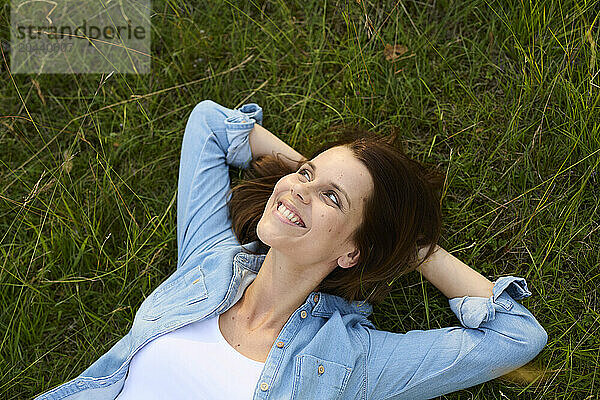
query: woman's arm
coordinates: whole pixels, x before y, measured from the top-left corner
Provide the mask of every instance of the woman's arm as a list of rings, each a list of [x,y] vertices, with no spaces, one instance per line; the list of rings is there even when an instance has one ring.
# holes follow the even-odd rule
[[[259,124],[255,124],[249,135],[249,140],[253,158],[255,159],[263,155],[275,155],[279,152],[283,156],[282,160],[295,170],[297,166],[296,161],[307,159],[283,141]]]
[[[449,299],[450,307],[463,325],[431,330],[415,330],[404,333],[395,333],[365,327],[367,349],[367,398],[409,400],[428,399],[481,383],[503,375],[522,366],[531,360],[540,352],[547,342],[547,334],[530,312],[517,301],[530,295],[524,279],[509,276],[500,278],[494,283],[489,296],[467,296],[466,293],[482,293],[488,290],[487,282],[482,283],[477,273],[446,257],[450,261],[448,269],[462,276],[465,289],[460,288],[460,280],[445,276],[445,270],[437,275],[435,266],[423,274],[432,274],[431,279],[447,296],[466,295]],[[443,261],[431,262],[443,271]]]
[[[437,245],[434,252],[417,270],[449,298],[450,307],[458,318],[462,326],[428,330],[414,330],[403,334],[365,328],[368,346],[367,367],[367,397],[375,399],[427,399],[478,384],[495,378],[518,368],[531,360],[540,352],[547,342],[547,335],[534,316],[517,301],[530,295],[524,279],[510,276],[499,278],[494,284]],[[429,248],[419,249],[419,260],[423,259]]]
[[[439,246],[437,246],[433,253],[417,270],[431,283],[449,298],[453,298],[467,296],[489,298],[492,294],[493,283]],[[423,258],[428,250],[428,246],[419,250],[419,259]]]
[[[183,138],[180,163],[177,200],[177,222],[178,268],[182,266],[190,257],[194,257],[194,263],[198,263],[199,255],[206,256],[207,252],[218,244],[228,243],[236,245],[237,241],[231,227],[231,222],[226,201],[230,187],[229,166],[240,168],[247,168],[252,158],[249,142],[249,133],[253,127],[262,122],[262,108],[254,103],[247,104],[237,109],[230,109],[210,100],[204,100],[195,106],[188,119]]]
[[[488,298],[468,297],[450,300],[450,306],[460,320],[462,327],[457,326],[430,330],[414,330],[403,334],[365,328],[367,348],[367,398],[375,400],[384,399],[411,400],[428,399],[472,386],[496,378],[520,367],[533,359],[546,346],[547,334],[529,311],[515,300],[529,294],[524,280],[513,277],[502,277],[495,283],[492,296]]]

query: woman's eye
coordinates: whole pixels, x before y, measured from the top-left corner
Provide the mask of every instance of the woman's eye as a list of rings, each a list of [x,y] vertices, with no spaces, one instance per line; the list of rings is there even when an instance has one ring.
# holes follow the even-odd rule
[[[326,196],[328,196],[330,200],[332,200],[336,206],[340,206],[338,198],[336,193],[332,191],[328,192],[326,192]],[[310,174],[309,174],[307,169],[305,168],[301,168],[297,173],[303,176],[308,180],[310,179]]]
[[[308,179],[309,177],[307,172],[309,172],[305,169],[302,169],[298,171],[299,174],[304,176]]]
[[[328,196],[332,196],[329,198],[332,199],[332,200],[335,204],[339,206],[339,202],[337,198],[337,194],[336,196],[335,192],[327,192],[329,193]]]

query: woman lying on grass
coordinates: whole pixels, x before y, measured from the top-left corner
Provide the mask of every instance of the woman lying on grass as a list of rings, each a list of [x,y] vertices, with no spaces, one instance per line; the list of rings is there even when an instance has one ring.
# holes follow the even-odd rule
[[[309,160],[262,127],[262,109],[254,103],[233,110],[207,100],[197,105],[190,116],[183,139],[178,188],[177,221],[178,262],[176,271],[145,299],[137,313],[131,331],[80,376],[39,397],[43,399],[353,399],[426,399],[484,382],[522,366],[536,356],[546,344],[547,334],[528,310],[516,301],[530,295],[524,278],[502,277],[493,283],[437,245],[440,230],[439,177],[386,142],[369,135],[322,149]],[[373,304],[381,301],[390,293],[389,281],[415,268],[445,295],[462,326],[400,333],[379,330],[368,320]],[[250,178],[230,190],[229,165],[249,170]]]

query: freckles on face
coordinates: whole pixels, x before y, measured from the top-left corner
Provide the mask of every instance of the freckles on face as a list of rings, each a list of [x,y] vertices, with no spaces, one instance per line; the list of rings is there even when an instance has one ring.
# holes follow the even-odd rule
[[[345,243],[361,222],[364,208],[364,204],[372,190],[373,186],[372,179],[366,167],[362,162],[355,158],[351,150],[345,147],[335,147],[320,154],[312,160],[312,165],[310,169],[310,176],[314,184],[323,190],[334,190],[341,206],[337,207],[323,200],[324,196],[316,197],[312,204],[325,212],[315,213],[323,224],[327,224],[324,230],[317,229],[327,236],[325,239],[339,243]]]

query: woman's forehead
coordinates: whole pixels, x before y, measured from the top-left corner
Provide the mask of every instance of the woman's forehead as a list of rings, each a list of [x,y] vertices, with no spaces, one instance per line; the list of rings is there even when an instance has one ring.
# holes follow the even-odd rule
[[[359,160],[354,155],[350,149],[344,146],[336,146],[321,153],[311,161],[316,170],[314,175],[331,181],[339,185],[342,189],[346,191],[353,205],[358,204],[369,194],[372,189],[372,180],[369,172],[365,165]]]
[[[317,168],[322,167],[319,172],[336,175],[347,176],[353,174],[361,174],[368,173],[368,171],[362,162],[355,157],[351,150],[346,147],[338,146],[321,153],[314,158],[313,158],[312,162]]]

